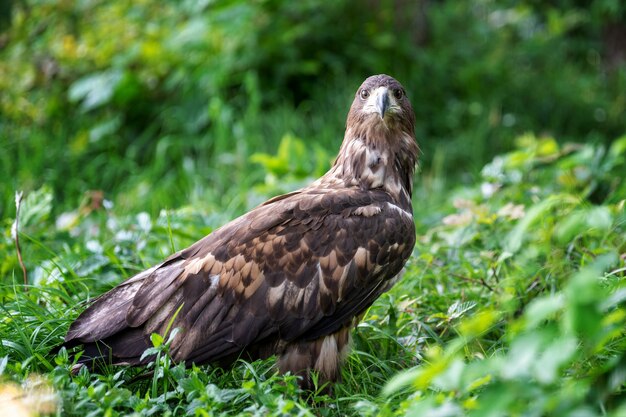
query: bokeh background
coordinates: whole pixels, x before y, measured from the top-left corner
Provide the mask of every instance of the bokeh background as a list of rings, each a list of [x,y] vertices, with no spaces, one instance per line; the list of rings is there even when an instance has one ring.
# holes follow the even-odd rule
[[[258,201],[249,191],[278,177],[275,183],[297,183],[326,170],[342,139],[345,118],[355,90],[364,78],[375,73],[390,73],[405,85],[417,113],[417,139],[423,151],[420,169],[444,181],[470,181],[492,156],[511,149],[515,137],[528,132],[553,136],[559,141],[608,143],[624,133],[626,102],[626,4],[617,0],[521,0],[434,1],[382,0],[293,1],[285,0],[186,0],[181,2],[98,0],[2,0],[0,14],[0,216],[14,215],[14,190],[32,191],[45,185],[52,188],[56,213],[78,206],[88,193],[98,192],[122,210],[155,212],[188,204],[241,211]]]

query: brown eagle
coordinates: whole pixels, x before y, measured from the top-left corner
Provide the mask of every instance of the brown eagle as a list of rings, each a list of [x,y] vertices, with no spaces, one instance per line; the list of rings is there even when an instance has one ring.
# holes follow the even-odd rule
[[[351,330],[373,302],[393,285],[414,247],[415,233],[411,204],[412,182],[418,151],[414,136],[415,116],[405,90],[399,82],[387,75],[375,75],[366,79],[357,91],[348,116],[344,139],[332,169],[306,188],[273,198],[155,266],[132,277],[98,298],[71,325],[64,342],[65,347],[85,346],[79,362],[93,367],[99,361],[115,364],[143,365],[153,358],[141,358],[144,351],[151,346],[150,335],[156,333],[163,335],[170,323],[181,330],[171,343],[170,354],[174,361],[199,364],[210,363],[228,364],[240,357],[254,359],[277,355],[279,371],[302,375],[301,386],[311,388],[310,371],[317,371],[321,382],[336,381],[349,344]]]

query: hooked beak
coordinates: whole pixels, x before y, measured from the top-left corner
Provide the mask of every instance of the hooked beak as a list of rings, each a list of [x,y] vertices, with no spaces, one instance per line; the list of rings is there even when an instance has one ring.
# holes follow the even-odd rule
[[[384,119],[384,116],[387,111],[389,107],[389,103],[388,90],[387,88],[380,88],[377,90],[376,103],[376,109],[381,119]]]

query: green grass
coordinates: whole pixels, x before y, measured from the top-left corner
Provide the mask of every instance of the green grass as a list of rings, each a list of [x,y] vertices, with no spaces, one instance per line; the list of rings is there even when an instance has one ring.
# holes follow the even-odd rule
[[[37,401],[43,414],[84,416],[145,415],[467,415],[488,416],[511,415],[621,415],[625,410],[626,289],[625,284],[626,187],[619,173],[626,167],[626,138],[615,141],[610,149],[591,145],[559,146],[554,140],[527,135],[519,139],[517,149],[494,159],[471,185],[452,184],[436,170],[417,174],[414,203],[418,241],[401,282],[377,301],[354,332],[353,350],[343,370],[343,381],[335,386],[332,394],[299,392],[294,376],[278,376],[271,360],[248,363],[239,361],[230,369],[208,366],[187,368],[172,364],[167,354],[167,340],[152,338],[160,358],[146,369],[114,368],[70,375],[72,362],[64,349],[56,356],[49,351],[60,343],[71,321],[84,309],[86,302],[177,249],[184,247],[241,212],[240,205],[185,206],[153,216],[87,201],[65,217],[73,220],[59,225],[50,190],[45,187],[26,196],[21,213],[20,239],[30,281],[25,288],[9,229],[14,219],[6,218],[0,248],[2,263],[0,342],[1,394],[11,389]],[[297,184],[303,180],[312,146],[288,137],[276,154],[252,157],[261,162],[258,178],[266,177],[238,198],[254,200],[278,192],[277,183]],[[148,369],[153,376],[137,378]]]

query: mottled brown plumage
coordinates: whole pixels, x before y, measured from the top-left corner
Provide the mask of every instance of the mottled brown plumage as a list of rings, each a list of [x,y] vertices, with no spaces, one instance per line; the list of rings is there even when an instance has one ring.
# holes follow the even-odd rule
[[[345,136],[335,163],[325,175],[306,188],[274,198],[236,219],[158,265],[131,278],[100,297],[72,323],[65,339],[65,347],[83,345],[85,350],[80,362],[92,365],[99,360],[117,364],[141,364],[153,359],[140,357],[150,345],[150,333],[163,334],[178,308],[172,327],[181,328],[170,348],[172,359],[190,364],[214,363],[227,364],[239,357],[254,359],[277,354],[280,371],[302,375],[302,386],[309,387],[311,369],[319,372],[321,381],[335,381],[339,377],[341,361],[349,346],[350,331],[371,304],[392,285],[412,251],[415,240],[411,201],[412,180],[418,152],[414,137],[414,113],[402,87],[393,77],[378,75],[367,78],[358,90],[348,116]]]

